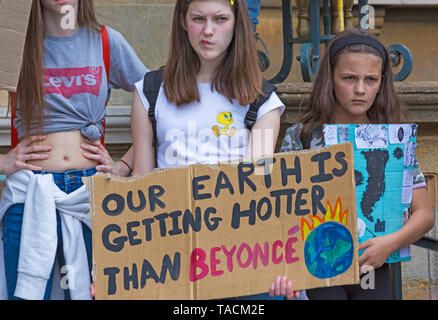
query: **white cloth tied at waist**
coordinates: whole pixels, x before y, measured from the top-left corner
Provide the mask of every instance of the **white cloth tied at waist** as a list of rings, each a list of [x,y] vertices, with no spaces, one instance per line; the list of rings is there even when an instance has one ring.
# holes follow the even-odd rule
[[[85,185],[70,194],[61,191],[54,182],[53,174],[35,174],[31,171],[21,170],[9,176],[6,181],[6,186],[3,191],[0,203],[0,223],[8,208],[14,204],[25,203],[19,256],[17,284],[14,295],[20,298],[32,300],[43,299],[47,283],[51,273],[56,254],[57,244],[57,230],[56,209],[60,213],[61,221],[63,248],[65,262],[68,267],[68,285],[72,300],[86,300],[91,299],[89,288],[90,284],[90,275],[81,222],[87,225],[91,230],[91,220],[88,214],[89,210],[89,197]],[[3,243],[0,243],[1,247],[0,254],[0,283],[6,284],[4,272]],[[0,299],[7,299],[6,290],[0,290]]]

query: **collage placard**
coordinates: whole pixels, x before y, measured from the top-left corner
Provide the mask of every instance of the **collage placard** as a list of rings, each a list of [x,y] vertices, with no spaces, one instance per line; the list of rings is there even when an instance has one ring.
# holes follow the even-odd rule
[[[354,159],[356,198],[358,222],[357,223],[359,244],[372,238],[392,233],[400,229],[409,217],[414,175],[416,140],[418,125],[414,124],[332,124],[324,126],[324,134],[325,146],[349,142],[353,142],[354,152]],[[394,252],[386,261],[390,263],[410,260],[411,255],[409,247]]]

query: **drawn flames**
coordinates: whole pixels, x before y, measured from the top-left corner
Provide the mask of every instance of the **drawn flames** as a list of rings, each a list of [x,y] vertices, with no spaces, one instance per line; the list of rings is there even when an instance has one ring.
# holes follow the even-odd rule
[[[330,201],[327,201],[326,214],[321,218],[317,216],[310,216],[311,222],[310,224],[303,216],[301,222],[301,226],[302,240],[305,240],[311,232],[312,230],[316,228],[323,223],[331,221],[333,222],[337,222],[346,226],[347,222],[348,213],[348,209],[342,212],[342,206],[341,197],[338,197],[337,201],[336,201],[334,209],[332,207]]]

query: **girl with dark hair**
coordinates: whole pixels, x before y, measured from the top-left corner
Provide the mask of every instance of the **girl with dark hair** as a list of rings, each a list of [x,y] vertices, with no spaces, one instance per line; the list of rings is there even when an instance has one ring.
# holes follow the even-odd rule
[[[148,115],[150,104],[143,91],[144,81],[137,82],[134,96],[131,119],[133,140],[135,148],[133,175],[140,175],[148,173],[156,167],[163,168],[193,164],[208,163],[212,164],[237,159],[272,154],[278,135],[281,115],[285,107],[274,92],[259,109],[256,121],[250,132],[246,128],[244,120],[249,107],[262,93],[262,76],[259,68],[255,42],[245,0],[178,0],[175,6],[168,59],[163,71],[163,80],[156,102],[155,110],[157,139],[156,151],[152,145],[153,135],[152,125]],[[291,286],[279,281],[272,284],[271,293],[292,298],[295,294]],[[260,296],[252,296],[243,298],[270,298],[267,294]],[[155,152],[158,158],[155,164]]]
[[[318,73],[313,86],[307,108],[296,124],[287,129],[280,151],[283,152],[320,147],[324,145],[323,124],[329,124],[402,123],[407,121],[407,113],[394,88],[393,77],[389,55],[387,51],[377,38],[367,31],[359,30],[349,30],[338,34],[328,47],[321,61]],[[364,251],[359,258],[360,267],[369,266],[375,269],[375,289],[362,289],[360,285],[342,286],[307,290],[308,299],[392,299],[389,265],[385,262],[392,253],[418,240],[434,226],[434,219],[427,195],[425,180],[416,160],[414,168],[414,178],[411,207],[412,216],[404,226],[396,232],[371,239],[360,244],[358,249]]]
[[[95,175],[105,149],[98,141],[104,133],[105,106],[111,88],[121,88],[130,92],[134,91],[134,85],[148,71],[130,46],[120,33],[108,27],[101,29],[95,16],[92,0],[33,0],[25,46],[23,62],[17,90],[17,110],[14,125],[22,142],[7,155],[17,164],[5,170],[8,175],[0,206],[0,219],[2,223],[4,258],[0,258],[0,297],[6,288],[8,299],[50,299],[56,259],[63,274],[69,278],[62,283],[66,299],[91,299],[89,291],[91,264],[91,222],[88,216],[88,195],[80,177]],[[68,4],[76,17],[72,29],[64,27],[62,8]],[[122,163],[113,170],[122,173],[130,170]],[[110,64],[105,64],[104,52],[108,52]],[[105,33],[107,39],[106,46],[102,40]],[[134,153],[129,152],[125,157],[131,157]],[[92,152],[84,155],[84,150]],[[60,283],[55,283],[57,289]]]

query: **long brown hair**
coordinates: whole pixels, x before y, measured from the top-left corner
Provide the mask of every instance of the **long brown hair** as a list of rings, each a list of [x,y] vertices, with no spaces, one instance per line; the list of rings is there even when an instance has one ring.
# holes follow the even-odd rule
[[[37,124],[37,130],[41,135],[44,121],[44,107],[45,109],[44,95],[45,91],[44,86],[45,79],[44,74],[44,44],[45,30],[41,0],[33,0],[23,53],[23,60],[17,88],[17,100],[22,120],[21,124],[24,130],[25,136],[30,134],[31,125],[38,119]],[[78,24],[99,32],[99,25],[96,18],[92,0],[78,0]]]
[[[336,54],[330,62],[329,54],[331,46],[337,39],[354,34],[365,35],[378,39],[368,31],[354,29],[339,33],[331,42],[328,46],[321,60],[318,72],[314,82],[306,110],[303,115],[299,118],[298,122],[303,123],[303,128],[300,135],[304,147],[309,148],[312,131],[316,128],[322,129],[323,124],[330,123],[334,120],[336,99],[334,94],[333,77],[333,70],[337,63],[344,53],[369,53],[375,55],[381,59],[382,57],[378,50],[371,46],[364,44],[353,44],[345,47]],[[398,123],[407,121],[407,110],[400,100],[395,90],[394,85],[392,69],[388,52],[385,48],[386,62],[383,66],[381,83],[380,88],[372,105],[367,113],[371,123]]]
[[[212,88],[228,98],[237,100],[241,106],[252,103],[262,92],[262,76],[259,66],[254,36],[246,5],[245,0],[235,0],[232,6],[235,16],[235,23],[234,36],[221,65],[217,67],[212,77]],[[190,44],[187,31],[183,28],[190,3],[197,0],[188,1],[184,0],[177,0],[174,11],[168,58],[163,75],[164,85],[164,90],[167,100],[179,106],[195,101],[200,101],[197,83],[197,75],[200,69],[200,61],[196,53]]]

